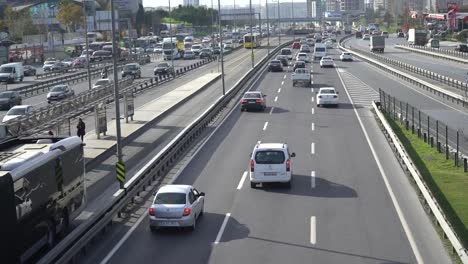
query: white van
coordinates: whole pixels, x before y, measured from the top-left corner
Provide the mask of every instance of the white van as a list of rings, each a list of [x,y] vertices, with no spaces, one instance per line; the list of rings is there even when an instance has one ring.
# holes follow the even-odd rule
[[[24,78],[24,71],[22,62],[16,62],[14,63],[10,63],[1,65],[0,68],[0,81],[2,82],[13,83],[19,81],[17,82],[22,82]]]
[[[319,59],[320,59],[325,56],[326,56],[326,45],[322,43],[316,43],[314,47],[314,60]]]
[[[258,143],[255,147],[250,158],[250,180],[251,188],[255,188],[258,183],[275,182],[286,183],[288,187],[290,187],[292,178],[291,158],[295,157],[295,153],[289,153],[288,145],[283,143]]]

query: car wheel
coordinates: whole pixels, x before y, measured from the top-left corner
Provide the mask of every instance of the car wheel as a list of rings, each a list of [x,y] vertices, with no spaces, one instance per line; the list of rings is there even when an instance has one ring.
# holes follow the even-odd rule
[[[250,182],[250,187],[252,188],[256,188],[256,183],[252,182]]]
[[[317,107],[320,107],[322,105],[318,104],[317,103]]]

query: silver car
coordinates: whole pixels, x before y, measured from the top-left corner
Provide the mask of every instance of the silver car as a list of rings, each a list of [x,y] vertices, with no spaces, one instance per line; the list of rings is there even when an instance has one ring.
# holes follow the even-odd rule
[[[155,196],[152,204],[149,210],[149,222],[151,231],[155,231],[159,228],[166,227],[190,227],[191,230],[195,230],[197,218],[203,214],[204,210],[204,198],[205,194],[196,190],[193,186],[187,185],[165,185],[158,190]]]

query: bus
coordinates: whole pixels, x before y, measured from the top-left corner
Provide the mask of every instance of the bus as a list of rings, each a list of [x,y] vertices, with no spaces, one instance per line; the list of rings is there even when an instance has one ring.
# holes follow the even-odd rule
[[[257,48],[261,46],[261,35],[258,33],[253,33],[253,36],[249,33],[243,36],[244,44],[244,48]]]
[[[179,59],[184,56],[181,54],[181,50],[180,50],[178,45],[178,41],[176,38],[172,37],[173,38],[164,38],[162,43],[163,47],[162,46],[163,52],[163,60]],[[182,44],[183,46],[183,41]]]
[[[0,209],[2,213],[0,220],[0,237],[2,248],[0,252],[0,258],[3,263],[22,263],[34,261],[43,250],[52,248],[60,238],[65,236],[70,228],[70,224],[83,210],[86,205],[85,174],[85,167],[83,151],[83,143],[80,138],[75,136],[66,138],[58,137],[43,136],[35,138],[11,138],[0,143]]]

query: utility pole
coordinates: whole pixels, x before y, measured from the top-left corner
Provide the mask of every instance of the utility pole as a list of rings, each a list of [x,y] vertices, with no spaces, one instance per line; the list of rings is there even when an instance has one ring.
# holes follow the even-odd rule
[[[225,82],[224,73],[224,69],[223,52],[224,54],[223,43],[222,31],[221,20],[221,13],[220,0],[218,0],[218,12],[219,28],[219,32],[221,49],[220,53],[221,63],[221,73],[222,81],[223,97],[225,94]]]
[[[254,66],[254,58],[253,41],[253,26],[252,9],[252,0],[249,1],[249,6],[250,24],[250,34],[251,34],[250,38],[251,46],[251,63],[252,69]]]
[[[278,29],[279,29],[278,33],[278,37],[279,45],[281,45],[281,28],[280,24],[281,26],[280,13],[280,0],[276,0],[277,2],[278,19]]]
[[[88,23],[87,18],[86,7],[85,3],[86,1],[87,0],[83,1],[83,7],[85,26],[85,32],[86,50],[86,61],[87,67],[88,85],[88,89],[90,90],[92,89],[91,80],[90,66],[89,55],[89,51],[88,53],[89,47],[88,28]],[[94,2],[93,3],[94,5]]]
[[[291,13],[292,23],[293,37],[293,41],[295,38],[295,28],[294,13],[294,7],[293,0],[291,0]]]
[[[117,154],[118,162],[123,164],[122,157],[121,133],[120,116],[119,93],[118,77],[117,62],[117,48],[116,39],[115,35],[116,31],[115,27],[114,0],[111,0],[111,24],[112,34],[113,64],[114,86],[114,98],[115,110],[116,132]],[[120,188],[123,189],[124,187],[124,182],[120,181]]]
[[[268,44],[267,50],[269,56],[270,54],[270,26],[269,17],[268,4],[268,0],[266,0],[266,8],[267,24],[267,46]]]
[[[171,4],[170,0],[169,1],[169,10],[170,28],[170,39],[172,51],[171,55],[171,59],[172,69],[173,77],[175,77],[174,59],[174,45],[173,40],[172,23],[171,8]]]

